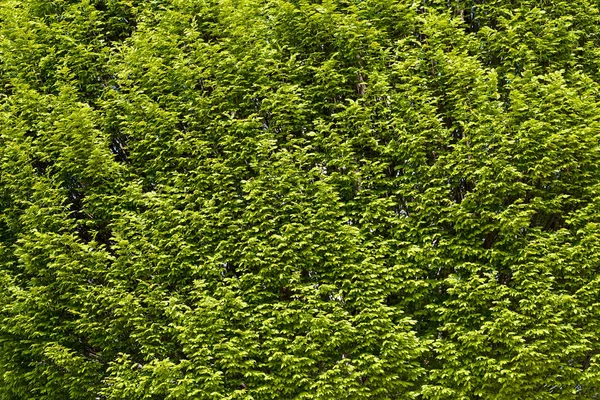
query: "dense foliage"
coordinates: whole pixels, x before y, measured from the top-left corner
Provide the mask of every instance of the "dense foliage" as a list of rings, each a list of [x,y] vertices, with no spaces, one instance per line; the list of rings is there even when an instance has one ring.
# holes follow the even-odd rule
[[[500,399],[599,399],[600,385],[600,3],[590,0],[213,0],[1,0],[0,5],[0,399]]]

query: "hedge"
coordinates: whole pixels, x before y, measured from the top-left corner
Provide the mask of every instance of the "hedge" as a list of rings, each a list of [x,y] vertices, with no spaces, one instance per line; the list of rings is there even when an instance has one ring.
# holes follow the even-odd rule
[[[600,2],[588,0],[3,0],[0,4],[0,400],[125,399],[453,399],[599,399],[600,386]]]

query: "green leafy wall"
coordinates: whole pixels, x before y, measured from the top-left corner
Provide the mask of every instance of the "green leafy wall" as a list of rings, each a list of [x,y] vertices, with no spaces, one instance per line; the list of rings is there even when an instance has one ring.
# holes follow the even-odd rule
[[[125,399],[599,399],[600,384],[600,2],[589,0],[322,0],[4,0],[0,2],[0,400]]]

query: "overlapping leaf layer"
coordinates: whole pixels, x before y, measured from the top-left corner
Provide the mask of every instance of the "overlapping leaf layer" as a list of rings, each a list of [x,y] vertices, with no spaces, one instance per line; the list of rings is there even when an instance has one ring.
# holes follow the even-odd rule
[[[591,0],[317,0],[2,0],[0,4],[0,400],[125,399],[599,399],[600,386],[600,4]]]

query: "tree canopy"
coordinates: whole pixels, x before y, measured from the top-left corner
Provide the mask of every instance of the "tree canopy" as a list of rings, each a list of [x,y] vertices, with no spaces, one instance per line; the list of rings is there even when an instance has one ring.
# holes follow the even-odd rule
[[[0,400],[123,399],[432,399],[599,399],[600,387],[600,2],[589,0],[1,0],[0,5]]]

